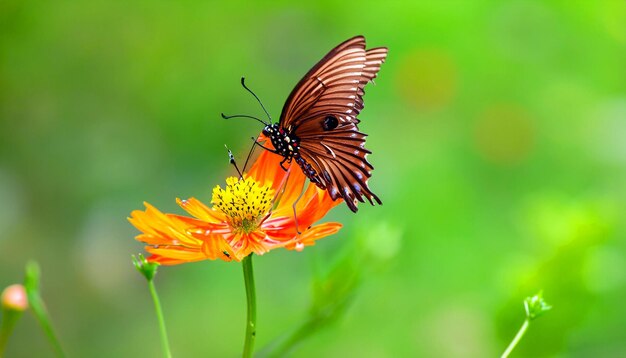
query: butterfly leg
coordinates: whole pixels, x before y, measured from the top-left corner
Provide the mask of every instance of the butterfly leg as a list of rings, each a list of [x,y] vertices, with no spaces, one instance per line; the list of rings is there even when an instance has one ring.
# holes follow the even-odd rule
[[[277,151],[264,146],[260,143],[253,137],[251,137],[254,142],[253,146],[254,145],[256,145],[270,152],[276,154],[280,154]]]
[[[252,138],[254,142],[251,147],[249,151],[245,162],[243,168],[242,172],[246,172],[245,171],[248,165],[250,159],[256,147],[255,142],[256,144],[256,141],[253,136]]]
[[[303,195],[306,190],[307,189],[303,188],[299,196],[296,200],[292,205],[293,212],[294,216],[294,220],[297,234],[301,236],[301,232],[299,230],[299,228],[297,216],[297,212],[296,207],[298,203],[303,196]]]
[[[303,196],[306,189],[302,187],[302,190],[299,196],[296,200],[292,205],[293,212],[294,216],[295,227],[296,229],[297,235],[301,235],[301,233],[299,229],[299,226],[297,216],[297,211],[296,207],[298,203]],[[286,169],[287,173],[287,174],[283,180],[283,181],[279,186],[282,190],[276,193],[276,196],[274,197],[274,201],[278,200],[278,197],[283,194],[284,194],[287,186],[287,181],[288,181],[290,177],[291,171]],[[282,162],[281,165],[282,167]]]
[[[291,173],[289,170],[278,186],[279,189],[276,192],[272,200],[274,203],[278,201],[280,196],[281,197],[284,193],[286,188],[286,185]],[[264,218],[260,221],[263,222],[271,216],[273,209],[274,208],[271,208]]]
[[[288,162],[286,163],[291,163],[291,158],[289,158],[285,157],[280,163],[281,168],[285,171],[288,171],[288,168],[285,168],[285,166],[283,166],[283,163]]]

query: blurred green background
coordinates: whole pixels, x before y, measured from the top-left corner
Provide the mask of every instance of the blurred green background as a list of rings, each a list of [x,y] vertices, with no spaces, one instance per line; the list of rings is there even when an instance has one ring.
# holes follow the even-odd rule
[[[279,250],[255,259],[258,300],[258,349],[304,320],[311,303],[311,283],[339,264],[337,282],[358,273],[359,283],[338,320],[300,345],[292,356],[449,357],[483,357],[500,355],[523,321],[522,299],[542,289],[553,310],[533,324],[514,357],[614,357],[626,355],[626,3],[622,1],[494,1],[320,2],[312,6],[285,2],[54,1],[2,1],[0,5],[0,288],[22,280],[26,260],[38,259],[43,271],[43,294],[69,357],[160,356],[157,323],[144,279],[131,267],[130,254],[143,251],[126,217],[145,200],[166,212],[182,213],[174,198],[194,196],[209,202],[211,189],[232,174],[223,146],[228,143],[241,161],[260,125],[252,120],[222,121],[219,112],[262,115],[257,103],[238,85],[242,74],[277,119],[286,97],[300,77],[331,48],[352,35],[365,34],[369,46],[388,46],[390,54],[374,85],[367,86],[361,129],[370,135],[367,143],[375,169],[370,185],[385,203],[379,207],[362,206],[357,216],[341,205],[325,219],[344,223],[344,229],[301,253]],[[243,345],[245,298],[241,268],[237,263],[205,262],[161,268],[157,280],[175,357],[239,356]],[[9,344],[7,357],[49,357],[53,353],[31,314],[24,316]]]

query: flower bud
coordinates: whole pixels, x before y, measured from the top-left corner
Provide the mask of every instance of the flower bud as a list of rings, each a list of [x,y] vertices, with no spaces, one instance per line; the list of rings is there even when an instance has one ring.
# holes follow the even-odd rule
[[[134,266],[148,281],[152,281],[155,275],[156,275],[157,269],[159,265],[158,263],[150,262],[141,254],[137,255],[139,256],[132,255],[132,261]]]
[[[531,297],[527,297],[524,302],[524,306],[526,311],[527,317],[529,320],[533,320],[546,312],[553,307],[547,303],[543,298],[543,293],[541,290],[539,293]]]
[[[7,310],[20,311],[25,311],[28,307],[28,301],[25,289],[23,285],[19,284],[15,284],[7,287],[4,290],[1,297],[2,307]]]

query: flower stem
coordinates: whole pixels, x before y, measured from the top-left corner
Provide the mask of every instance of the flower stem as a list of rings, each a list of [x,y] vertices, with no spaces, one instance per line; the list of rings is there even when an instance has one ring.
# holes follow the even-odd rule
[[[155,310],[159,324],[160,334],[161,338],[161,342],[163,353],[166,358],[171,358],[171,355],[167,333],[164,318],[161,307],[159,298],[153,280],[149,280],[148,283],[150,292],[152,296],[155,306]]]
[[[36,261],[28,261],[26,268],[26,275],[24,285],[28,299],[29,306],[39,323],[42,329],[49,340],[55,352],[57,357],[66,357],[60,343],[53,329],[49,315],[39,290],[40,278],[40,268]]]
[[[256,335],[256,298],[253,271],[252,258],[252,254],[251,254],[242,260],[243,269],[247,300],[247,321],[243,357],[248,358],[252,356]]]
[[[0,323],[0,357],[2,357],[7,343],[15,325],[19,319],[22,314],[22,312],[7,309],[3,309],[3,314],[2,319]]]
[[[507,358],[513,350],[517,345],[526,332],[529,326],[530,320],[527,318],[524,322],[520,329],[501,357],[502,358]]]

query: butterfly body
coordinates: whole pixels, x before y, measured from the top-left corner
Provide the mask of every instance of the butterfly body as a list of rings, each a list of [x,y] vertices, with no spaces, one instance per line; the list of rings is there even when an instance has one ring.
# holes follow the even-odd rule
[[[292,158],[299,156],[299,144],[298,146],[299,138],[294,134],[288,132],[277,124],[272,124],[266,126],[263,130],[263,134],[267,137],[269,137],[276,153],[284,157],[286,161],[290,162]]]
[[[266,126],[263,130],[263,135],[269,138],[274,148],[274,152],[284,157],[284,159],[281,163],[282,169],[289,170],[282,165],[285,162],[289,163],[294,159],[308,178],[314,178],[317,176],[317,172],[299,154],[299,138],[292,133],[287,132],[277,124],[272,124]],[[312,181],[321,188],[325,189],[322,182],[316,181]]]

